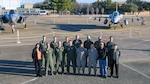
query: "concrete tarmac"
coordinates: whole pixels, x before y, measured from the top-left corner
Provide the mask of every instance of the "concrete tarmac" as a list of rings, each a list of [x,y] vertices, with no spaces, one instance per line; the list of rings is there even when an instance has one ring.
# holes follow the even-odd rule
[[[87,16],[53,16],[38,16],[40,17],[32,18],[28,18],[27,20],[27,24],[28,30],[24,30],[21,25],[16,26],[16,30],[20,30],[20,44],[17,43],[17,33],[12,34],[10,28],[9,30],[9,26],[5,25],[6,29],[6,31],[2,31],[0,34],[0,84],[78,84],[91,84],[91,83],[95,84],[99,83],[100,84],[149,84],[150,80],[150,46],[149,48],[150,43],[150,39],[149,35],[150,29],[150,23],[145,26],[141,26],[140,23],[141,22],[137,23],[130,24],[124,28],[117,27],[119,28],[115,30],[113,29],[107,29],[107,27],[101,23],[97,22],[98,21],[89,20]],[[59,41],[64,41],[65,36],[70,36],[68,37],[72,40],[74,39],[76,34],[79,34],[82,41],[84,41],[85,40],[87,35],[90,35],[92,41],[96,41],[98,36],[102,36],[105,41],[109,41],[109,36],[114,36],[114,41],[118,44],[121,51],[120,65],[119,68],[120,69],[119,78],[115,78],[115,73],[113,77],[102,78],[98,76],[96,77],[87,75],[88,71],[86,67],[85,75],[72,75],[74,74],[68,75],[67,74],[61,75],[61,74],[53,76],[44,76],[44,74],[42,78],[35,77],[34,65],[33,65],[31,57],[32,50],[35,44],[41,40],[43,35],[47,35],[47,40],[48,42],[52,41],[52,36],[57,36]],[[99,75],[99,68],[97,68],[97,75]],[[35,22],[35,18],[36,20],[36,25]]]

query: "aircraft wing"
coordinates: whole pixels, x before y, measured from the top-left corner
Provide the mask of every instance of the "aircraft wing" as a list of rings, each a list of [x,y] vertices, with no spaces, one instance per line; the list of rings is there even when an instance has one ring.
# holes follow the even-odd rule
[[[89,17],[89,19],[94,19],[95,21],[98,17],[98,19],[103,18],[109,18],[109,16],[91,16],[93,17]]]

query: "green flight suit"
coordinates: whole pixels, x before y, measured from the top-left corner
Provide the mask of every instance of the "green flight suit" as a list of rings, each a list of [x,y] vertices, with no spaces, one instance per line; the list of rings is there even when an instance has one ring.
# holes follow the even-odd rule
[[[57,42],[52,41],[50,44],[50,46],[52,49],[52,54],[53,60],[57,60],[56,59],[55,57],[57,56],[55,56],[56,54],[55,50],[57,50],[54,48],[58,47],[58,46]],[[55,63],[57,61],[54,61],[54,65]]]
[[[62,73],[64,73],[64,69],[66,63],[67,65],[67,60],[66,62],[67,58],[67,47],[69,46],[69,42],[64,41],[63,44],[63,49],[64,47],[62,58]]]
[[[45,63],[46,56],[46,52],[47,42],[45,41],[46,42],[41,41],[39,42],[40,46],[40,49],[42,53],[42,67],[45,67],[46,63],[45,65],[46,61]]]
[[[56,53],[56,74],[57,74],[59,70],[59,66],[61,65],[62,59],[63,49],[61,48],[56,47],[55,51]]]
[[[50,49],[51,50],[46,50],[46,77],[48,74],[48,69],[50,66],[51,72],[52,76],[53,75],[53,71],[54,67],[52,55],[52,50]]]

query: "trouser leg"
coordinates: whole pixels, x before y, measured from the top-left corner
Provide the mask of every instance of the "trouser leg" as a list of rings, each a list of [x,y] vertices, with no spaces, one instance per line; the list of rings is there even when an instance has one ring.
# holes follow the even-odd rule
[[[72,59],[73,69],[74,75],[76,72],[76,59]]]
[[[88,63],[87,62],[88,54],[86,57],[85,63],[86,61],[85,65],[87,68]]]
[[[107,69],[106,60],[103,60],[104,72],[105,77],[107,77]]]
[[[119,64],[115,64],[116,74],[116,76],[119,76]]]
[[[97,72],[96,68],[96,64],[97,65],[95,61],[93,64],[94,71],[94,75],[96,75],[96,70]]]
[[[108,67],[111,68],[111,59],[110,61],[111,52],[109,50],[108,55]]]
[[[42,67],[43,69],[46,65],[46,61],[45,63],[46,58],[44,50],[42,53]]]
[[[70,73],[70,59],[68,57],[67,62],[67,72]]]
[[[78,74],[80,74],[80,68],[81,64],[80,60],[77,60],[76,62],[77,64]]]
[[[41,67],[41,60],[39,60],[38,63],[38,72],[39,76],[42,76]]]
[[[53,75],[54,68],[53,59],[51,56],[50,60],[49,64],[50,62],[51,74]]]
[[[56,73],[58,73],[59,63],[58,56],[56,56]]]
[[[89,60],[88,66],[89,76],[91,73],[91,67],[92,65],[90,61]]]
[[[80,63],[82,63],[82,67],[83,75],[85,70],[86,61],[81,60],[83,61]]]
[[[50,62],[47,58],[45,70],[46,75],[48,75],[48,74],[49,62]]]
[[[100,74],[103,75],[102,70],[103,66],[102,68],[102,60],[99,60],[99,62]]]
[[[114,63],[112,60],[111,67],[111,77],[113,75]]]
[[[65,61],[65,57],[66,53],[64,52],[63,51],[62,60],[62,67],[61,65],[62,69],[62,73],[64,73]]]
[[[35,63],[33,64],[35,64],[35,68],[36,76],[40,75],[38,73],[38,64],[36,60],[35,59]]]

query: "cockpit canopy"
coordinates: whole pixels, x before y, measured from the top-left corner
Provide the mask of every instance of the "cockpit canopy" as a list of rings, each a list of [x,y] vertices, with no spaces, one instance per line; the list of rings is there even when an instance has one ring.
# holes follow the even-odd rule
[[[8,14],[15,14],[15,11],[14,10],[10,10],[9,12],[8,10]]]
[[[119,13],[120,12],[116,11],[114,12],[113,13],[114,18],[115,17],[119,15]]]

